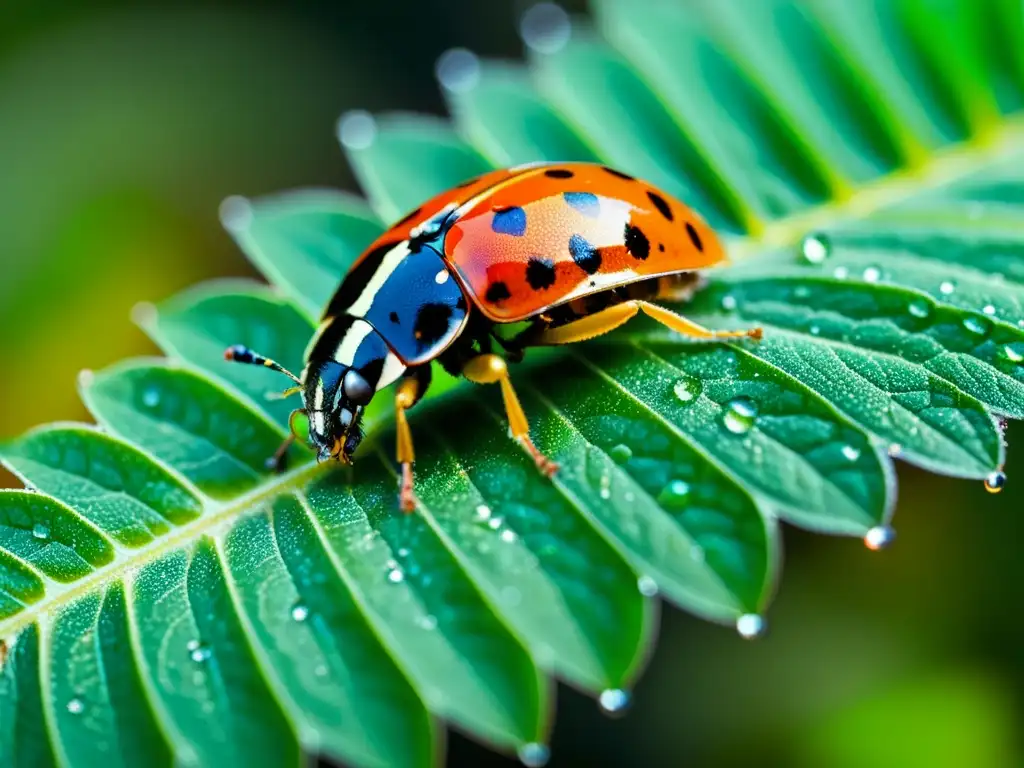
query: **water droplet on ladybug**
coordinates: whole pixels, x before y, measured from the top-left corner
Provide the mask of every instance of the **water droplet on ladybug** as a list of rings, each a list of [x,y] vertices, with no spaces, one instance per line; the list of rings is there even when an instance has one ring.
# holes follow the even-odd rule
[[[731,400],[727,403],[723,417],[723,424],[728,431],[734,434],[744,434],[750,431],[754,426],[758,412],[756,404],[749,397],[741,396]]]
[[[827,236],[819,233],[810,235],[805,238],[801,245],[801,253],[803,257],[808,263],[817,264],[824,262],[829,255],[830,251],[830,242]]]
[[[251,203],[247,198],[237,195],[226,197],[221,203],[219,209],[219,216],[222,226],[230,232],[235,233],[243,232],[249,228],[253,219],[253,211]]]
[[[558,53],[568,42],[571,35],[571,21],[566,11],[555,3],[538,3],[530,8],[522,15],[519,26],[519,33],[526,45],[533,51],[544,54]]]
[[[702,392],[702,384],[700,380],[694,377],[687,376],[676,382],[673,387],[673,392],[679,401],[685,403],[689,403],[696,399]]]
[[[738,633],[742,638],[750,640],[763,637],[767,630],[767,623],[762,615],[750,613],[742,615],[736,620],[736,629]]]
[[[886,549],[892,545],[896,539],[896,531],[892,526],[886,525],[880,525],[871,528],[865,535],[863,540],[866,547],[873,551],[878,551]]]
[[[955,291],[955,285],[950,281],[943,281],[939,286],[939,292],[944,295],[952,295]]]
[[[369,148],[376,141],[377,125],[375,118],[368,112],[363,110],[352,110],[342,115],[338,122],[337,129],[338,139],[345,148],[351,150],[363,150]]]
[[[521,764],[527,768],[543,768],[548,762],[550,758],[550,749],[545,745],[536,742],[532,742],[521,746],[516,754]]]
[[[629,693],[621,689],[606,689],[600,693],[598,701],[601,709],[606,715],[613,716],[620,716],[626,713],[631,703],[631,697]]]
[[[994,471],[987,476],[984,481],[984,486],[987,492],[995,494],[999,493],[1003,490],[1006,484],[1007,478],[1006,474],[1002,471]]]
[[[479,59],[474,53],[464,48],[453,48],[443,53],[438,59],[435,65],[435,74],[442,87],[454,93],[463,93],[472,90],[479,83],[481,71]]]
[[[447,282],[450,278],[450,274],[447,269],[441,269],[435,276],[435,283],[441,285]]]

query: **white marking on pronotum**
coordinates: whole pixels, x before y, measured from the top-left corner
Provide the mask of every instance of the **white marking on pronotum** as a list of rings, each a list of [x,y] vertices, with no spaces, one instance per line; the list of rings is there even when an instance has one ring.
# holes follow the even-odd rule
[[[314,395],[314,410],[322,410],[325,395],[324,388],[322,383],[318,383]]]
[[[380,378],[376,386],[376,391],[382,390],[398,379],[406,371],[406,366],[393,353],[389,352],[385,360],[381,373]]]
[[[396,268],[410,253],[408,241],[401,241],[385,255],[377,269],[355,302],[346,310],[347,314],[359,317],[367,315],[377,293]]]
[[[313,412],[312,418],[314,431],[318,434],[324,434],[325,430],[325,417],[323,411],[318,410]]]
[[[356,319],[341,340],[334,354],[334,361],[347,367],[352,367],[359,347],[368,334],[374,330],[365,320]]]

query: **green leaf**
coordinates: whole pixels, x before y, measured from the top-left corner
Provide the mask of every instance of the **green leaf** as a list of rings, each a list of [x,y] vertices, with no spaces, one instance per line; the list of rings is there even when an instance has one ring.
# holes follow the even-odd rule
[[[683,9],[654,0],[601,0],[562,46],[530,51],[531,65],[479,61],[478,77],[444,84],[454,119],[350,113],[339,124],[339,139],[370,201],[323,189],[225,201],[221,219],[271,285],[226,280],[201,286],[134,316],[168,358],[130,361],[82,377],[82,396],[101,427],[65,423],[44,427],[0,446],[0,456],[27,489],[0,492],[0,764],[93,766],[168,763],[293,765],[310,752],[358,766],[433,765],[442,758],[440,721],[533,764],[545,756],[555,676],[614,707],[635,683],[653,638],[657,596],[703,617],[756,635],[780,572],[779,521],[884,545],[896,495],[894,459],[947,475],[981,480],[1001,470],[1005,451],[999,417],[1024,417],[1024,172],[1024,132],[1015,111],[1024,106],[1024,10],[1013,0],[769,1],[744,6],[700,0]],[[435,194],[493,167],[537,160],[581,159],[611,164],[680,196],[722,231],[734,266],[715,271],[683,313],[713,328],[764,327],[761,343],[697,345],[642,319],[607,337],[559,351],[532,350],[513,376],[538,446],[562,466],[550,481],[509,437],[500,394],[441,375],[410,417],[417,449],[417,511],[399,512],[391,403],[381,394],[366,415],[367,435],[353,469],[315,464],[305,446],[292,447],[284,474],[271,474],[264,463],[288,433],[291,402],[265,396],[289,383],[274,372],[225,363],[223,348],[241,342],[301,371],[305,349],[340,278],[385,225]]]

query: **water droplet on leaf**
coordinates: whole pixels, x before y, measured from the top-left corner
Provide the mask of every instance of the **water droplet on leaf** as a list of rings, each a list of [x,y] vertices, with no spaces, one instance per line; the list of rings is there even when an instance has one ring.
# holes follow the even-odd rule
[[[856,447],[849,445],[844,445],[841,450],[844,457],[851,462],[857,461],[861,455],[861,451]]]
[[[963,318],[962,324],[965,330],[977,336],[986,336],[991,330],[991,325],[990,321],[983,317],[975,315],[969,315]]]
[[[490,508],[487,505],[481,504],[476,507],[476,517],[477,521],[482,522],[486,522],[490,518],[491,514]]]
[[[896,533],[895,529],[888,525],[880,525],[870,529],[864,537],[864,543],[867,548],[873,551],[879,551],[887,548],[895,542],[896,538]]]
[[[291,616],[294,621],[299,622],[303,622],[309,617],[309,608],[304,603],[298,602],[291,608]]]
[[[509,543],[514,543],[517,539],[517,535],[514,530],[509,529],[505,529],[501,534],[501,538],[504,542]]]
[[[45,524],[37,521],[32,528],[32,534],[34,538],[46,541],[50,536],[50,528]]]
[[[689,403],[698,397],[702,391],[702,384],[700,380],[694,377],[687,376],[676,382],[673,388],[673,392],[679,401],[685,403]]]
[[[928,302],[922,299],[918,299],[910,302],[908,306],[908,311],[911,316],[920,319],[926,319],[930,316],[932,311],[931,306]]]
[[[396,567],[389,570],[387,576],[388,581],[395,584],[402,582],[404,579],[404,574],[401,569]]]
[[[756,404],[749,397],[741,396],[731,400],[727,403],[723,417],[723,424],[728,431],[734,434],[744,434],[750,431],[754,426],[758,412]]]
[[[1003,471],[994,471],[985,478],[984,485],[985,489],[990,493],[999,493],[1005,488],[1007,477]]]
[[[520,763],[527,768],[541,768],[547,764],[550,758],[550,751],[547,746],[536,742],[531,742],[520,747],[517,754]]]
[[[657,498],[658,504],[669,510],[676,510],[685,508],[689,504],[690,489],[690,485],[686,482],[680,479],[673,479],[662,489]]]
[[[878,267],[870,266],[865,269],[862,276],[865,281],[871,283],[877,282],[881,276],[881,272]]]
[[[939,292],[944,295],[950,295],[954,293],[955,289],[955,285],[950,281],[943,281],[939,286]]]
[[[599,694],[599,703],[600,707],[605,714],[614,716],[624,714],[628,709],[631,702],[631,698],[629,693],[621,689],[606,689]]]
[[[991,317],[996,314],[996,310],[994,306],[990,304],[984,306],[982,310],[983,314]]]
[[[801,245],[801,254],[806,261],[812,264],[820,264],[828,257],[830,250],[830,242],[826,235],[818,233],[807,236],[803,241]]]
[[[658,586],[654,579],[648,576],[640,576],[637,582],[638,590],[644,597],[655,597],[658,593]]]
[[[189,656],[193,662],[199,663],[203,663],[210,659],[212,655],[212,651],[209,646],[198,641],[190,641],[188,646],[189,652]]]
[[[847,267],[841,266],[837,266],[833,272],[833,276],[837,279],[841,280],[845,280],[849,275],[849,271]]]
[[[1024,359],[1024,354],[1021,350],[1024,346],[1021,344],[1007,344],[1002,347],[1000,351],[1000,355],[1004,361],[1015,364],[1021,363]]]
[[[737,619],[736,626],[737,631],[740,636],[745,639],[756,639],[763,636],[767,630],[767,624],[764,618],[760,615],[751,613],[742,615]]]
[[[149,408],[155,408],[160,404],[161,396],[160,390],[154,386],[145,389],[142,395],[142,401],[145,406]]]
[[[727,294],[722,297],[720,304],[723,311],[732,312],[736,310],[738,305],[737,299],[732,294]]]
[[[617,444],[609,450],[609,455],[612,460],[619,464],[623,464],[629,461],[632,457],[633,453],[631,448],[624,444]]]
[[[81,714],[85,708],[82,698],[74,697],[67,702],[66,708],[69,713],[75,715]]]
[[[522,15],[519,26],[520,36],[529,48],[542,54],[553,54],[562,49],[569,41],[571,34],[571,21],[565,10],[554,3],[539,3],[530,8]]]

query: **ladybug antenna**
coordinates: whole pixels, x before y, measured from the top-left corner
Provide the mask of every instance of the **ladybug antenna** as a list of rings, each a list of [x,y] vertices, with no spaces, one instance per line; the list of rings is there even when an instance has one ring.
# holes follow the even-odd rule
[[[298,384],[302,383],[298,377],[275,361],[265,357],[242,345],[234,345],[226,350],[224,354],[225,360],[246,364],[262,366],[286,375]]]

